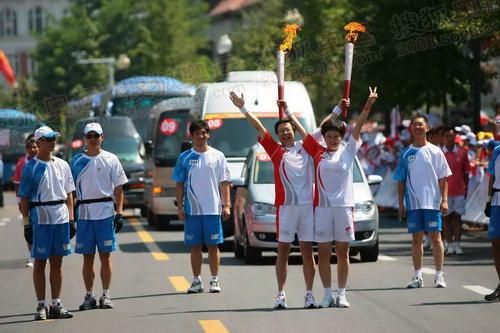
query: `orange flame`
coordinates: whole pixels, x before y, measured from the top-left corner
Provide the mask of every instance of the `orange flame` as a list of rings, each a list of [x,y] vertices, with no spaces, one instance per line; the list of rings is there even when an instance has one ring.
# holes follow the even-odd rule
[[[359,33],[362,32],[366,32],[366,28],[362,24],[355,22],[351,22],[345,26],[344,29],[348,32],[346,36],[347,41],[352,43],[356,42]]]
[[[284,51],[285,53],[290,51],[292,48],[293,41],[296,36],[297,36],[297,31],[301,29],[300,28],[298,24],[292,23],[294,24],[286,24],[283,30],[285,37],[285,38],[279,47],[279,50]]]

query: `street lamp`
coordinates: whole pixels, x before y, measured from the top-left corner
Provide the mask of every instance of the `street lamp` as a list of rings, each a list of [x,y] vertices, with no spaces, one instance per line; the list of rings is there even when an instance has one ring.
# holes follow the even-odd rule
[[[114,77],[115,69],[122,70],[127,69],[130,65],[131,61],[126,54],[121,54],[116,60],[114,57],[98,58],[92,58],[82,59],[78,57],[77,60],[78,64],[106,64],[108,69],[108,85],[111,89],[114,85]]]
[[[228,35],[229,34],[225,34],[221,36],[220,37],[216,46],[216,51],[221,65],[222,73],[223,77],[225,78],[227,74],[227,68],[229,59],[229,55],[233,45],[231,40]]]

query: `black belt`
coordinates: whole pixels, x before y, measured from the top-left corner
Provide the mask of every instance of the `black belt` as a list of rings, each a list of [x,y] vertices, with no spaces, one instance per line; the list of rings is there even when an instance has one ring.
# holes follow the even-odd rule
[[[54,200],[56,201],[38,202],[29,202],[29,207],[30,209],[35,207],[42,206],[52,206],[62,204],[66,201],[64,200]]]
[[[492,194],[493,194],[500,191],[500,189],[498,189],[492,188]]]
[[[113,198],[111,197],[104,197],[102,198],[91,199],[83,200],[77,200],[76,203],[75,208],[76,208],[80,205],[84,204],[88,204],[104,202],[108,202],[113,201]]]

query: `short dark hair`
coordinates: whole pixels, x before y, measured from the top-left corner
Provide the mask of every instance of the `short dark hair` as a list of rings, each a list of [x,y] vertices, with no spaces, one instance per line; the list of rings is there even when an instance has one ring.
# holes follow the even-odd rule
[[[28,148],[34,143],[35,143],[34,134],[32,133],[30,134],[29,134],[25,141],[25,147]]]
[[[428,126],[429,122],[427,116],[426,116],[423,114],[418,113],[418,114],[415,115],[411,117],[410,124],[414,124],[413,123],[416,119],[420,118],[424,119],[425,122]]]
[[[210,132],[209,127],[206,121],[202,120],[203,119],[199,119],[192,122],[189,127],[189,132],[192,136],[195,131],[205,129],[208,134]]]
[[[285,124],[287,123],[291,124],[292,128],[292,129],[295,133],[296,129],[296,127],[294,123],[289,119],[281,119],[277,121],[274,126],[275,133],[278,134],[278,129],[281,124]]]
[[[338,119],[332,120],[334,119],[329,119],[323,123],[321,127],[321,133],[323,136],[329,131],[335,131],[339,133],[342,138],[344,137],[346,130],[346,123],[343,121]]]

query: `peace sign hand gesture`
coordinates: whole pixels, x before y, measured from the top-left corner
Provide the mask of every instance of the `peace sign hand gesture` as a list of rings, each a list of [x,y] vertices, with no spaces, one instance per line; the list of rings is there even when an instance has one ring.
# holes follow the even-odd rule
[[[378,98],[377,87],[373,88],[369,87],[369,91],[370,91],[367,102],[367,104],[372,105],[376,100]]]

